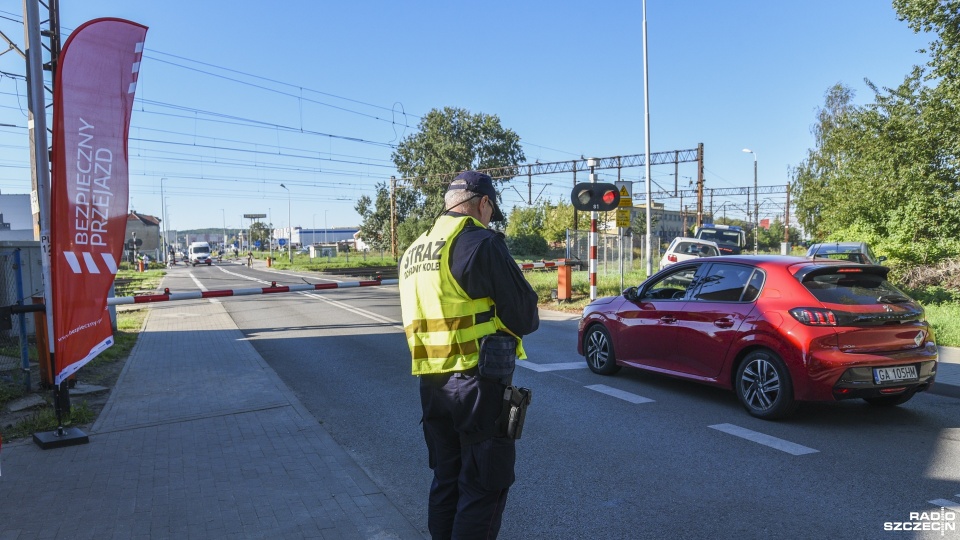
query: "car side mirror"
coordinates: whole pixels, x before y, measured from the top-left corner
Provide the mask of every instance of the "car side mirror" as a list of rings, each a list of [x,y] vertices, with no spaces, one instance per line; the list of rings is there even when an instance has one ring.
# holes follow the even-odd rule
[[[883,256],[879,256],[877,260],[878,260],[879,263],[882,263],[887,260],[887,257]]]
[[[638,296],[638,287],[629,287],[623,291],[623,295],[625,299],[632,302],[637,300]]]

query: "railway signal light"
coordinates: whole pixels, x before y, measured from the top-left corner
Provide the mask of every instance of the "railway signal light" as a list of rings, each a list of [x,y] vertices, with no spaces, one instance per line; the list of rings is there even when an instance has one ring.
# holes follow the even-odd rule
[[[614,184],[606,183],[577,183],[571,194],[571,200],[575,209],[585,211],[595,211],[604,212],[613,210],[618,207],[620,199],[620,194],[617,188]]]

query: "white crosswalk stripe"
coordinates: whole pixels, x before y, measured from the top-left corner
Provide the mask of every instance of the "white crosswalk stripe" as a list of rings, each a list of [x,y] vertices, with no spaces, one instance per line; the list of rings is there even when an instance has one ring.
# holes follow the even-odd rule
[[[527,361],[519,361],[516,366],[526,368],[536,372],[546,372],[563,370],[582,369],[587,367],[586,363],[581,361],[579,362],[554,363],[548,364],[539,364]]]
[[[638,404],[654,402],[654,400],[601,384],[599,384],[586,386],[585,388],[605,394],[631,403]]]
[[[938,507],[942,507],[950,510],[956,512],[960,512],[960,502],[956,502],[952,500],[946,499],[936,499],[928,501],[931,504]],[[960,493],[956,495],[960,498]]]
[[[814,453],[818,453],[819,451],[808,447],[755,431],[731,424],[719,424],[709,426],[710,428],[754,442],[797,456]]]

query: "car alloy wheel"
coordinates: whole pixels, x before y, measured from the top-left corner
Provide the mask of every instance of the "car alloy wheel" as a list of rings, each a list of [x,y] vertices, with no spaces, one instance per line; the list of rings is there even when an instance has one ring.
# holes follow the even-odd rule
[[[584,341],[584,345],[585,357],[589,368],[595,373],[605,375],[610,375],[616,373],[621,368],[616,363],[613,346],[608,333],[604,327],[598,324],[593,326],[589,329]]]
[[[794,410],[796,406],[793,396],[792,384],[789,373],[782,361],[771,352],[764,350],[749,353],[739,367],[736,382],[736,390],[741,403],[752,416],[764,419],[776,419],[785,416]]]

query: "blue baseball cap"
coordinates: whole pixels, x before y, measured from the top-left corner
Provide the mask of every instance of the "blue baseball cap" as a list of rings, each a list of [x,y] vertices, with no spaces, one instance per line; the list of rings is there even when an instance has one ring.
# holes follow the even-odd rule
[[[504,221],[504,216],[499,208],[497,194],[492,179],[489,175],[475,171],[466,171],[461,173],[452,181],[448,187],[448,191],[458,189],[462,189],[482,195],[486,195],[493,206],[493,213],[490,221]]]

